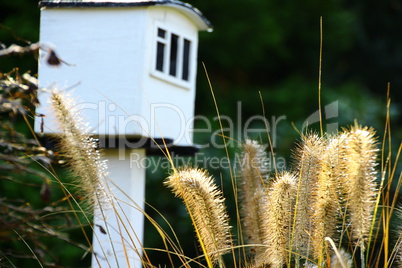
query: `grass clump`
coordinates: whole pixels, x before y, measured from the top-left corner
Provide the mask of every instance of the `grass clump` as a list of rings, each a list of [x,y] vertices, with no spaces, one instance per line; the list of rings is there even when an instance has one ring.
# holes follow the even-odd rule
[[[292,171],[279,173],[272,179],[267,171],[265,146],[251,140],[246,140],[242,147],[241,170],[238,182],[242,229],[246,242],[243,246],[249,248],[246,263],[251,267],[352,267],[353,263],[362,267],[369,267],[366,251],[369,244],[369,238],[377,224],[375,214],[379,192],[377,164],[378,155],[377,140],[373,129],[356,124],[345,129],[338,134],[321,136],[314,133],[303,135],[293,154],[294,165]],[[199,240],[205,254],[212,258],[209,267],[213,266],[218,258],[210,252],[221,252],[228,247],[228,226],[223,201],[222,194],[213,184],[212,179],[203,170],[184,168],[173,173],[165,183],[179,197],[183,199],[194,225]],[[227,241],[218,246],[219,241]],[[222,231],[216,230],[218,225]]]
[[[264,254],[256,254],[252,257],[257,267],[299,267],[305,265],[311,265],[319,267],[331,267],[333,261],[335,266],[342,264],[348,267],[352,264],[349,256],[355,256],[356,252],[360,252],[358,260],[362,267],[366,267],[366,250],[370,233],[374,228],[373,221],[377,195],[379,191],[376,181],[378,173],[376,169],[378,155],[377,140],[373,129],[356,124],[336,135],[320,136],[314,133],[301,136],[301,142],[296,148],[293,155],[294,163],[294,173],[280,173],[275,180],[269,181],[264,192],[265,197],[259,196],[259,200],[268,200],[259,204],[265,208],[259,210],[259,225],[255,227],[255,233],[262,233],[261,248],[265,249]],[[259,174],[254,172],[255,180],[260,182],[254,190],[254,195],[262,185]],[[338,246],[334,248],[328,245],[328,239]],[[252,174],[247,167],[242,171]],[[242,198],[243,203],[247,204],[247,198]],[[246,176],[240,176],[245,180],[251,180]],[[350,249],[352,255],[348,255],[346,249]],[[251,183],[243,181],[243,185]]]

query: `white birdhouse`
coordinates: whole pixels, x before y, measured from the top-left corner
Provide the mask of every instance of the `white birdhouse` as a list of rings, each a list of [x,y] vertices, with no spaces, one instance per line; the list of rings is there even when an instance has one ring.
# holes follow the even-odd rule
[[[177,1],[62,1],[41,1],[40,43],[52,45],[61,59],[67,63],[57,68],[51,66],[42,58],[39,67],[39,82],[41,87],[72,88],[71,92],[76,98],[92,132],[98,136],[137,138],[141,137],[164,138],[173,141],[174,145],[191,146],[194,109],[198,38],[198,30],[211,30],[211,24],[198,10],[187,4]],[[37,112],[46,115],[44,133],[51,134],[57,130],[46,106],[48,94],[40,94],[41,105]],[[39,131],[39,123],[35,128]]]
[[[46,63],[47,52],[43,52],[39,64],[39,87],[44,88],[55,88],[68,91],[77,102],[91,133],[99,137],[108,162],[110,177],[113,181],[113,194],[120,203],[116,210],[98,220],[95,213],[93,248],[93,267],[141,267],[141,248],[143,233],[143,213],[145,194],[145,169],[140,160],[133,164],[132,159],[139,160],[144,159],[151,148],[150,138],[158,140],[163,138],[173,145],[170,149],[193,148],[193,139],[192,135],[195,95],[195,84],[197,64],[198,31],[203,30],[211,30],[211,24],[199,11],[190,5],[177,1],[170,0],[138,1],[55,0],[41,2],[40,42],[42,46],[50,46],[63,61],[57,68]],[[36,112],[45,115],[44,126],[38,120],[35,125],[35,131],[49,135],[58,133],[57,126],[48,104],[49,93],[41,92],[39,98],[41,105]],[[100,232],[97,226],[109,231],[108,235]],[[128,259],[130,266],[124,264]],[[118,219],[119,212],[123,219]]]

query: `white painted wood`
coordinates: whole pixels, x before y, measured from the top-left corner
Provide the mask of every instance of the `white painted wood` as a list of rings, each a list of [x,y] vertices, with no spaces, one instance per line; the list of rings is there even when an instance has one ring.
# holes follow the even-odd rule
[[[116,150],[107,150],[105,156],[108,161],[108,167],[109,177],[111,181],[109,185],[113,197],[111,202],[115,203],[102,212],[98,210],[95,211],[93,246],[94,253],[92,259],[92,267],[130,267],[137,268],[142,267],[140,258],[142,241],[144,233],[143,228],[143,214],[145,195],[144,191],[145,187],[145,166],[142,160],[145,159],[145,149],[137,149],[126,152],[124,161],[119,159],[120,152]],[[108,233],[106,234],[102,233],[100,226]],[[129,261],[129,266],[127,263],[127,257]]]
[[[118,9],[102,8],[89,8],[85,9],[69,8],[42,9],[40,37],[41,43],[52,43],[58,55],[72,66],[62,65],[56,68],[46,64],[45,58],[41,58],[39,65],[39,81],[40,87],[50,87],[54,86],[63,89],[74,86],[71,92],[84,112],[84,117],[89,119],[88,123],[93,133],[101,135],[142,135],[143,132],[140,127],[129,119],[129,115],[140,115],[140,102],[142,78],[142,67],[144,60],[144,31],[139,29],[145,29],[147,12],[145,8]],[[38,95],[42,104],[37,111],[46,115],[45,124],[45,133],[51,133],[55,131],[54,121],[46,106],[48,95],[46,93]],[[40,53],[45,57],[45,53]]]
[[[63,64],[58,67],[53,67],[46,64],[46,52],[42,51],[39,67],[39,86],[48,88],[57,87],[61,89],[72,87],[69,91],[76,98],[83,113],[84,118],[88,118],[88,125],[92,133],[102,136],[116,136],[123,135],[130,136],[161,137],[173,139],[176,145],[192,145],[192,119],[194,112],[196,70],[197,66],[198,26],[179,9],[167,6],[151,6],[149,7],[100,8],[44,8],[41,13],[40,39],[42,44],[52,43],[59,57],[72,66]],[[156,23],[166,26],[179,34],[191,39],[192,43],[190,66],[190,82],[184,86],[171,81],[153,76],[156,47]],[[46,114],[44,132],[49,135],[56,131],[55,121],[47,106],[48,94],[40,93],[39,98],[42,105],[37,109],[37,113]],[[34,128],[39,132],[39,121]]]
[[[188,38],[192,41],[192,45],[190,67],[190,78],[191,84],[186,88],[181,87],[163,80],[144,72],[144,88],[150,89],[149,94],[147,90],[142,96],[143,109],[141,113],[147,118],[150,118],[151,122],[150,134],[154,137],[174,137],[175,144],[186,145],[192,145],[193,137],[192,133],[193,123],[195,96],[195,87],[197,63],[198,35],[198,30],[194,24],[186,17],[176,10],[168,10],[164,7],[155,7],[149,10],[148,23],[149,31],[147,37],[147,43],[153,44],[153,49],[145,51],[148,53],[147,58],[153,58],[156,47],[153,41],[156,34],[157,25],[163,25],[168,29]],[[146,61],[144,67],[152,74],[155,60]],[[165,132],[168,128],[169,132]]]

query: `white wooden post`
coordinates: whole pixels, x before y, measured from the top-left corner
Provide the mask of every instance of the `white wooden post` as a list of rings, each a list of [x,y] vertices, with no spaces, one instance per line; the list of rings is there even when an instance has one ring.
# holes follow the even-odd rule
[[[108,149],[104,151],[104,155],[108,161],[108,170],[111,181],[109,185],[113,199],[114,204],[110,204],[112,207],[107,207],[102,211],[95,211],[94,228],[92,267],[141,267],[141,258],[143,235],[143,215],[141,211],[144,209],[145,191],[145,166],[139,161],[130,161],[130,159],[144,159],[146,155],[145,149],[141,149],[125,150],[124,157],[126,159],[121,159],[121,153],[116,149]]]

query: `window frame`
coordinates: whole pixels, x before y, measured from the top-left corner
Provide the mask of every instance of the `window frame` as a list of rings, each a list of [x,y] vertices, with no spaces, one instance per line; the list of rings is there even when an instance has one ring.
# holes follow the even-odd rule
[[[171,28],[166,26],[161,23],[156,22],[154,26],[153,37],[152,56],[151,70],[150,74],[154,77],[187,89],[190,89],[193,82],[194,63],[193,50],[196,42],[188,36],[180,33],[176,30],[172,30]],[[159,50],[162,46],[164,47],[163,51],[162,68],[159,61],[158,54]],[[173,49],[176,60],[174,64],[172,55],[172,46],[176,45],[176,50]],[[177,43],[172,42],[172,36],[177,36]],[[164,37],[159,35],[160,29],[165,32]]]

